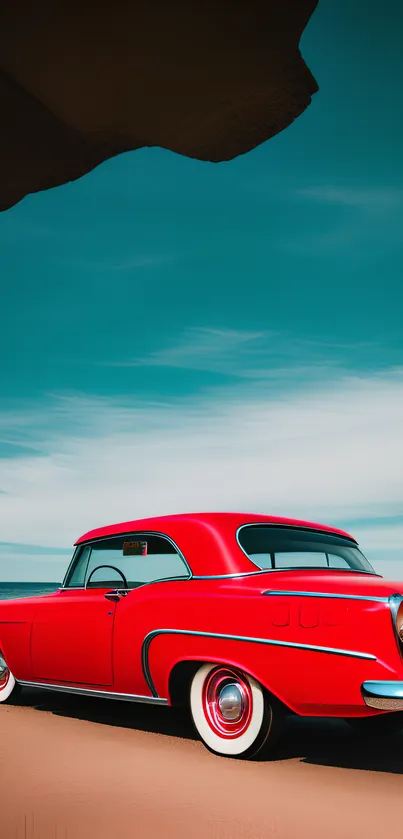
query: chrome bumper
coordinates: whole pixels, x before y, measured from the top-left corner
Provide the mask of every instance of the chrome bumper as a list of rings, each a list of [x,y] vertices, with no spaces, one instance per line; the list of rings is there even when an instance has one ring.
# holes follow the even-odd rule
[[[385,711],[396,711],[403,710],[403,681],[367,681],[362,684],[361,691],[365,704],[370,707]]]

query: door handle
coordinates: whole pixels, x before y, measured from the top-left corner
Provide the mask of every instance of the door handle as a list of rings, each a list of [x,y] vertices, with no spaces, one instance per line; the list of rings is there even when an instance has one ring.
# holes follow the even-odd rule
[[[116,592],[108,592],[103,596],[108,600],[109,600],[113,602],[119,602],[120,598],[120,595]]]

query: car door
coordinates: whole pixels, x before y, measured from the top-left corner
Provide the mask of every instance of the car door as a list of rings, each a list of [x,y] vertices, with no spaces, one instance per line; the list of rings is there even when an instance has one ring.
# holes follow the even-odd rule
[[[113,627],[116,603],[105,598],[108,588],[84,589],[64,589],[45,599],[36,607],[33,622],[31,640],[31,664],[33,680],[105,686],[113,684],[112,645]]]
[[[190,569],[169,539],[156,534],[135,533],[102,538],[80,547],[68,573],[62,590],[39,604],[34,615],[31,644],[31,661],[33,678],[51,683],[60,682],[72,685],[110,686],[115,685],[118,692],[126,692],[121,687],[133,647],[133,638],[138,631],[141,637],[143,623],[136,607],[136,590],[157,579],[189,579]],[[110,594],[114,588],[128,594],[127,598]],[[134,665],[130,668],[129,683],[136,677]],[[121,622],[119,615],[127,617]]]
[[[128,594],[122,594],[116,607],[113,638],[114,688],[118,693],[145,696],[150,695],[150,687],[145,676],[142,657],[144,640],[148,633],[158,627],[178,618],[178,611],[181,607],[181,601],[178,595],[180,589],[182,594],[191,576],[191,570],[180,550],[167,535],[150,531],[142,531],[118,537],[114,541],[114,554],[109,554],[111,563],[123,570],[128,584]],[[176,618],[171,617],[174,608]]]

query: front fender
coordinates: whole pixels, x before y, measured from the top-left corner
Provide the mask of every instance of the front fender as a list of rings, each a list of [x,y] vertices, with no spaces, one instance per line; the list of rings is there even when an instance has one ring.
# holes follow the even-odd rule
[[[8,666],[16,679],[29,680],[31,676],[31,667],[30,644],[33,613],[33,606],[28,600],[14,601],[1,601],[0,608],[0,648]]]

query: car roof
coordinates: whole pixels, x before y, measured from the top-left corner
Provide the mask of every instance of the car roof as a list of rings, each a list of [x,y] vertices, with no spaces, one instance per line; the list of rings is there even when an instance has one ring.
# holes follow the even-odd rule
[[[151,532],[167,536],[178,546],[188,562],[194,575],[211,575],[244,572],[256,570],[256,566],[246,555],[236,541],[235,534],[240,527],[249,524],[263,524],[282,525],[288,527],[300,527],[344,537],[356,543],[355,539],[348,533],[337,528],[303,520],[252,513],[218,512],[203,512],[199,513],[186,513],[131,520],[97,528],[86,533],[77,540],[76,545],[86,542],[119,534],[139,532]]]
[[[216,512],[194,512],[159,516],[127,521],[100,527],[90,531],[79,538],[75,544],[85,541],[101,538],[105,536],[133,531],[150,530],[161,532],[166,529],[167,534],[172,525],[176,526],[182,523],[210,523],[216,526],[223,524],[231,524],[237,529],[244,524],[251,523],[262,523],[281,524],[285,526],[307,528],[335,534],[356,541],[348,532],[335,527],[316,523],[300,519],[287,518],[254,513]]]

